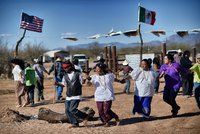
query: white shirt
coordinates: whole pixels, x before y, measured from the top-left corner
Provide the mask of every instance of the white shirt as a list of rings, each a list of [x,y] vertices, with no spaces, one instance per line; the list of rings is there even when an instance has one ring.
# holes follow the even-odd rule
[[[114,94],[113,84],[114,80],[114,75],[111,73],[104,75],[101,76],[96,74],[91,76],[92,80],[91,78],[91,82],[94,84],[95,88],[95,92],[94,97],[95,97],[95,101],[106,101],[113,100],[115,99]]]
[[[82,68],[78,65],[74,65],[75,69],[80,71],[82,74]]]
[[[12,73],[14,77],[14,81],[22,81],[22,77],[21,76],[22,70],[19,65],[15,65],[12,71]]]
[[[131,72],[131,77],[132,75],[133,80],[135,80],[134,89],[134,94],[141,97],[153,96],[154,94],[154,89],[155,77],[153,71],[154,70],[150,70],[146,71],[141,68],[134,70]]]
[[[66,100],[70,101],[71,100],[80,100],[81,98],[81,96],[74,96],[70,97],[66,97]],[[72,73],[67,73],[68,76],[71,81],[74,75],[74,71],[70,72]],[[62,81],[62,85],[66,85],[65,77],[63,77]],[[82,82],[82,76],[80,74],[79,78],[81,84]]]
[[[34,64],[33,67],[34,71],[35,69],[36,77],[43,78],[44,76],[43,71],[44,73],[45,69],[44,66],[43,66],[39,64]]]

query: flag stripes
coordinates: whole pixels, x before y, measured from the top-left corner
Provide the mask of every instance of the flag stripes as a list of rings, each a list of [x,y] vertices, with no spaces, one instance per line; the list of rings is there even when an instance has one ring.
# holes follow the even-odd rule
[[[22,13],[22,17],[21,21],[20,28],[32,31],[38,32],[42,32],[43,22],[44,20],[38,17],[34,16],[29,16],[28,14],[24,13]]]

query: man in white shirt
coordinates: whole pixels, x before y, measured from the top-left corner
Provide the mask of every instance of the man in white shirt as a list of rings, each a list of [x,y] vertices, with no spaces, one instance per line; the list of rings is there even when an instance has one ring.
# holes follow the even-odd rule
[[[84,113],[78,110],[78,106],[80,101],[81,101],[82,89],[82,80],[80,72],[76,71],[70,61],[65,62],[67,63],[63,63],[63,67],[66,72],[62,80],[62,83],[55,83],[58,85],[65,86],[67,87],[66,98],[65,106],[66,110],[65,111],[68,118],[71,124],[72,125],[68,128],[76,127],[79,127],[79,123],[78,119],[82,119],[84,121],[84,125],[86,125],[87,121],[87,114]]]

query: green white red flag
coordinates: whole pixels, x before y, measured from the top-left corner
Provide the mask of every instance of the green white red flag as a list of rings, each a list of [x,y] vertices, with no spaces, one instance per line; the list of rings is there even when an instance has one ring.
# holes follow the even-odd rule
[[[138,21],[141,22],[152,25],[154,25],[154,24],[156,20],[155,16],[156,18],[156,12],[154,11],[147,10],[146,8],[139,6],[139,8]]]

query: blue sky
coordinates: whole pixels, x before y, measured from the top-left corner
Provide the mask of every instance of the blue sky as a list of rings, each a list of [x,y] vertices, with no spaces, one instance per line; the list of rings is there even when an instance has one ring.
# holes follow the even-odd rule
[[[58,47],[64,47],[69,45],[73,45],[94,42],[92,41],[97,41],[101,43],[118,42],[125,43],[138,42],[140,37],[131,37],[131,38],[121,35],[121,36],[106,38],[100,38],[96,40],[84,39],[87,37],[98,33],[103,34],[109,32],[112,28],[116,31],[122,30],[123,31],[133,29],[137,29],[138,25],[137,18],[138,3],[140,2],[142,6],[150,10],[156,11],[156,22],[154,26],[142,24],[142,28],[143,38],[145,42],[153,40],[163,40],[170,35],[174,34],[173,30],[186,30],[200,28],[200,14],[199,16],[200,8],[200,0],[0,0],[0,19],[1,17],[0,26],[1,26],[0,31],[1,39],[8,42],[11,49],[14,46],[24,31],[19,29],[21,13],[22,11],[30,15],[34,15],[44,19],[43,32],[39,33],[28,31],[22,45],[28,42],[34,43],[38,43],[42,42],[46,48],[51,49]],[[78,33],[73,35],[81,39],[76,42],[67,41],[61,38],[61,33]],[[148,31],[155,30],[161,30],[159,29],[166,30],[167,35],[161,37],[157,37],[151,34],[148,34]],[[8,34],[11,36],[2,36],[2,34]]]

